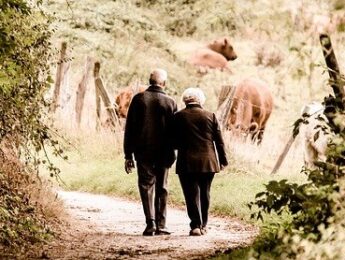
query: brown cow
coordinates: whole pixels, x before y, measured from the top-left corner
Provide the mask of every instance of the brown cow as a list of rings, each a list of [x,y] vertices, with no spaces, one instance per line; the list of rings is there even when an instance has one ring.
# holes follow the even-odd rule
[[[207,68],[225,70],[230,70],[227,66],[229,60],[236,60],[237,56],[230,41],[227,37],[224,37],[214,41],[206,46],[196,50],[195,52],[189,60],[189,63],[199,68],[199,71],[202,67],[207,70]]]
[[[273,106],[273,97],[267,84],[261,80],[250,78],[241,81],[235,85],[234,89],[230,91],[230,99],[232,96],[232,100],[228,117],[225,122],[226,128],[232,131],[235,136],[243,135],[251,137],[252,141],[256,142],[260,144],[262,140],[266,124],[270,116]]]
[[[141,92],[145,91],[148,87],[143,85],[139,85],[137,86],[129,86],[122,89],[119,92],[115,98],[116,108],[116,112],[119,118],[126,118],[127,116],[128,109],[133,96],[138,93]]]

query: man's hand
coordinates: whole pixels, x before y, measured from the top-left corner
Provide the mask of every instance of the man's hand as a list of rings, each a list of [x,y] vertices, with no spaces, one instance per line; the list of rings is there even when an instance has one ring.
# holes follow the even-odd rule
[[[125,170],[127,174],[131,173],[132,172],[132,168],[135,168],[134,161],[130,159],[126,159],[125,162]]]

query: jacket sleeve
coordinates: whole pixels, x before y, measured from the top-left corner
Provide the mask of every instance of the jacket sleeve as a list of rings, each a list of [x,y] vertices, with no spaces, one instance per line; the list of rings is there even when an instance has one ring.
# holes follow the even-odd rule
[[[135,138],[136,122],[136,115],[135,111],[136,109],[136,105],[135,98],[133,98],[131,103],[130,104],[127,115],[125,127],[124,138],[124,149],[125,159],[129,159],[132,160],[133,158]]]
[[[175,132],[174,127],[174,114],[175,114],[177,110],[177,106],[175,102],[174,101],[172,108],[172,112],[169,116],[167,122],[167,137],[168,137],[166,149],[166,165],[169,169],[171,167],[176,159],[176,156],[174,150],[174,136]]]
[[[173,149],[176,150],[177,150],[177,140],[178,142],[177,133],[177,128],[176,126],[177,122],[176,117],[176,113],[175,113],[172,119],[171,134],[170,132],[171,138],[171,144]]]
[[[215,144],[217,151],[219,161],[220,165],[225,166],[229,165],[228,164],[228,161],[226,156],[225,147],[222,135],[218,121],[215,114],[213,114],[213,136]]]

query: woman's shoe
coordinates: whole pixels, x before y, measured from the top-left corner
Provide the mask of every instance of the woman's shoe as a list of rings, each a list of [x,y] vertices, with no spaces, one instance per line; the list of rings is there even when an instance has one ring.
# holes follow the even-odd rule
[[[156,230],[155,222],[153,221],[151,222],[149,222],[146,227],[143,233],[143,236],[153,236]]]
[[[156,235],[169,235],[172,233],[166,228],[157,228],[155,234]]]
[[[200,228],[196,228],[192,229],[189,233],[190,236],[201,236],[202,235],[201,230]]]
[[[207,233],[207,228],[206,227],[202,227],[201,229],[201,233],[202,235],[206,235]]]

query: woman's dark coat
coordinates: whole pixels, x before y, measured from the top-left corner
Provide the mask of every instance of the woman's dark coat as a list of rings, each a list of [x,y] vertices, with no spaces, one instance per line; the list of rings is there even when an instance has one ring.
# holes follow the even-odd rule
[[[185,108],[174,114],[173,125],[174,146],[178,151],[176,166],[176,174],[212,172],[220,172],[220,165],[224,166],[228,165],[223,140],[218,122],[214,113],[204,110],[200,105],[194,104],[190,104]]]

